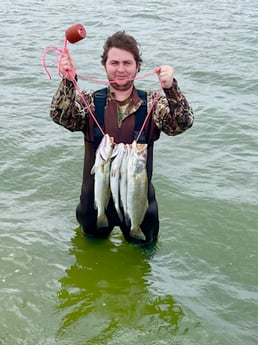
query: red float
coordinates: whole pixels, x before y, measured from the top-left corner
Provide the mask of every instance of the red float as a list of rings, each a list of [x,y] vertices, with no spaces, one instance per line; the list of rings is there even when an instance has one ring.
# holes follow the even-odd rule
[[[78,23],[79,24],[75,24],[68,28],[65,33],[66,37],[67,40],[72,44],[77,42],[85,38],[86,36],[86,31],[83,25]]]

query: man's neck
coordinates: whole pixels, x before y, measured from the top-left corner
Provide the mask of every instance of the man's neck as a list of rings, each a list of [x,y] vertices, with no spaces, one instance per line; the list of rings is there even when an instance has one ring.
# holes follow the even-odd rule
[[[130,98],[130,97],[132,93],[133,87],[133,86],[129,88],[131,89],[125,90],[121,90],[123,91],[117,90],[111,87],[111,92],[114,99],[121,102],[125,101],[125,100]]]

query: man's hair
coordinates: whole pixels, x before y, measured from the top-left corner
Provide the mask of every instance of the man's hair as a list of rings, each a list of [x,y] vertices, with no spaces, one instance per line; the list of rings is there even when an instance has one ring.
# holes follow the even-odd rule
[[[105,66],[107,60],[108,52],[111,48],[117,48],[125,50],[129,52],[133,55],[135,60],[138,67],[138,71],[140,71],[140,68],[142,61],[141,55],[137,41],[131,36],[125,33],[125,31],[119,31],[108,37],[103,47],[103,53],[101,57],[101,63]]]

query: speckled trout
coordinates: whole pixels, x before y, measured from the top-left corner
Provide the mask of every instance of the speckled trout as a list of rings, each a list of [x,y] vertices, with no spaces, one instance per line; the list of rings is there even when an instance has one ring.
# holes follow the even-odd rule
[[[142,240],[146,240],[146,238],[140,227],[141,224],[148,206],[147,192],[148,188],[148,181],[146,169],[147,153],[147,144],[138,144],[134,140],[129,151],[127,167],[127,211],[130,221],[131,226],[130,229],[130,236],[137,239]]]
[[[92,174],[95,174],[94,179],[95,179],[94,188],[94,192],[95,206],[97,210],[97,228],[108,227],[108,220],[105,211],[107,207],[110,197],[110,168],[114,142],[113,138],[106,134],[105,134],[96,152],[95,162],[93,167],[91,171]]]
[[[120,178],[119,183],[120,199],[120,203],[123,210],[124,215],[126,223],[128,224],[127,205],[127,170],[128,156],[130,147],[127,143],[125,146],[124,144],[124,152],[120,168]]]
[[[112,196],[117,213],[122,223],[123,219],[123,215],[121,211],[120,200],[120,169],[125,149],[125,145],[122,143],[120,143],[114,146],[112,157],[114,157],[111,162],[110,177],[110,187]]]

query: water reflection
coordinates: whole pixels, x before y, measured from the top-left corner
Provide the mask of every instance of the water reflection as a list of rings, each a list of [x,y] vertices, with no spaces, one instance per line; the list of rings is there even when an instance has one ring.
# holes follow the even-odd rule
[[[150,260],[155,251],[140,248],[119,239],[112,240],[87,240],[82,235],[80,229],[77,229],[73,238],[70,252],[75,258],[74,264],[66,270],[66,275],[60,279],[61,287],[58,296],[58,310],[62,318],[57,336],[67,339],[76,337],[79,345],[79,338],[88,344],[102,344],[116,336],[127,336],[123,343],[127,343],[128,339],[137,333],[147,335],[152,333],[158,337],[158,333],[175,334],[179,327],[179,322],[183,315],[182,310],[170,296],[156,296],[151,291],[151,273]]]

